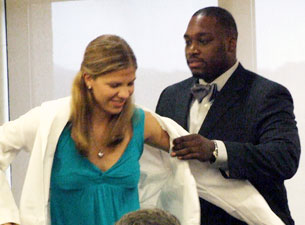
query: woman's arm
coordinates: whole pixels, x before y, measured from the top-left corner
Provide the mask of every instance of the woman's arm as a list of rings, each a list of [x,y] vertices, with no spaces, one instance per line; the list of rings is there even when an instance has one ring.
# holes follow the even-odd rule
[[[13,121],[8,122],[0,126],[0,193],[0,224],[20,224],[19,211],[14,199],[11,189],[7,181],[6,177],[5,172],[8,167],[14,159],[18,152],[22,150],[28,151],[30,152],[34,143],[36,133],[38,129],[40,121],[40,115],[41,108],[37,107],[17,119]]]
[[[170,144],[170,139],[168,133],[164,130],[161,127],[159,123],[155,117],[150,113],[146,111],[145,112],[145,118],[144,135],[145,143],[155,147],[157,147],[169,152]]]

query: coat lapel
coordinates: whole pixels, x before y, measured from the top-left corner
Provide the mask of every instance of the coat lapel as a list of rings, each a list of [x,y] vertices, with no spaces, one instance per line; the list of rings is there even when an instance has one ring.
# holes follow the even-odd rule
[[[221,122],[220,120],[225,113],[232,107],[233,107],[241,96],[240,95],[240,90],[243,88],[245,80],[243,76],[242,75],[243,68],[240,64],[235,72],[234,72],[220,92],[211,107],[203,123],[199,132],[202,135],[207,137],[212,130],[217,124],[217,123]]]
[[[40,122],[39,127],[34,137],[28,137],[35,139],[27,171],[27,175],[25,179],[20,202],[20,210],[21,224],[30,224],[45,225],[47,224],[49,192],[50,183],[50,179],[53,157],[58,139],[54,138],[59,136],[63,128],[69,117],[69,111],[70,107],[69,103],[70,99],[68,97],[63,99],[42,104],[40,107],[41,113],[37,118]]]
[[[47,123],[45,126],[45,130],[48,135],[45,138],[45,150],[43,158],[43,172],[44,188],[45,204],[48,204],[49,195],[50,181],[52,166],[54,156],[58,140],[61,134],[69,119],[70,115],[70,97],[67,97],[57,101],[54,105],[50,105],[45,108],[46,112],[45,114],[49,116],[47,120],[46,118]],[[53,111],[50,115],[49,111]]]
[[[194,84],[197,81],[193,78],[190,78],[177,93],[176,99],[177,107],[174,109],[176,110],[175,114],[175,118],[173,118],[176,122],[182,126],[185,130],[188,130],[188,122],[189,110],[192,99],[191,88]]]

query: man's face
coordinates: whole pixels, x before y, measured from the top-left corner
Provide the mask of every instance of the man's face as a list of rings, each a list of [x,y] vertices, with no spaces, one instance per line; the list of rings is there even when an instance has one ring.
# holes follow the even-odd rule
[[[229,65],[228,53],[227,51],[229,38],[227,38],[221,26],[217,24],[215,18],[206,16],[199,15],[193,17],[190,21],[184,36],[186,44],[185,51],[187,62],[190,69],[194,77],[198,77],[203,79],[207,82],[211,82],[219,76],[228,69],[232,65]]]

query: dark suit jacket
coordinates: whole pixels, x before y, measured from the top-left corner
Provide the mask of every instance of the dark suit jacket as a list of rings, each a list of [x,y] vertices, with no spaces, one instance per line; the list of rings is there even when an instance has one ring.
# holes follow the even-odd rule
[[[300,143],[294,115],[292,98],[288,90],[279,84],[275,83],[245,69],[240,64],[214,101],[198,133],[210,139],[222,140],[226,146],[228,158],[229,179],[247,179],[253,184],[266,200],[273,211],[287,224],[295,224],[289,212],[286,190],[283,181],[292,177],[297,172],[300,154]],[[163,91],[158,102],[156,113],[171,118],[188,130],[187,121],[191,99],[190,87],[195,83],[194,78],[190,78],[168,87]],[[202,224],[216,224],[235,225],[243,223],[233,218],[221,209],[200,198],[202,215]]]

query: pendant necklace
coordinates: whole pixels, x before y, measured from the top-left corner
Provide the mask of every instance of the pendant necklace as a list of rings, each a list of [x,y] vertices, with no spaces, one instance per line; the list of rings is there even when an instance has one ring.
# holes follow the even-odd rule
[[[99,150],[98,154],[96,155],[100,158],[102,158],[104,156],[104,152],[103,154],[102,150]]]
[[[99,148],[97,145],[95,140],[93,140],[93,143],[96,149],[99,149],[97,154],[98,158],[100,158],[101,159],[105,154],[102,149],[103,148]]]

